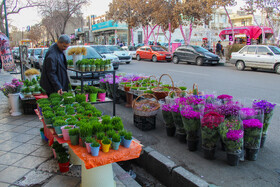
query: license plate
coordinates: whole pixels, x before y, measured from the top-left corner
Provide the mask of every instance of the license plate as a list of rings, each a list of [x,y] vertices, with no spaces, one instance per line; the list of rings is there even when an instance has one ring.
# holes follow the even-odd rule
[[[217,61],[212,61],[212,64],[217,64]]]
[[[166,56],[166,58],[172,58],[170,56]]]

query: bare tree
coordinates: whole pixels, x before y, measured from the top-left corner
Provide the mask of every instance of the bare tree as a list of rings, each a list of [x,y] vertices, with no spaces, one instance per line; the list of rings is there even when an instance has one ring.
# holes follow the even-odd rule
[[[27,0],[23,1],[17,0],[6,0],[6,8],[7,16],[14,14],[18,14],[21,10],[28,8],[39,6],[41,5],[41,3],[33,0]],[[0,17],[0,31],[4,33],[6,33],[6,30],[4,24],[5,17],[4,6],[4,1],[2,0],[1,4],[0,5],[0,12],[1,10]]]
[[[31,28],[27,35],[27,36],[35,45],[38,44],[38,43],[41,38],[43,31],[42,26],[40,24],[36,24],[32,26],[31,27]]]

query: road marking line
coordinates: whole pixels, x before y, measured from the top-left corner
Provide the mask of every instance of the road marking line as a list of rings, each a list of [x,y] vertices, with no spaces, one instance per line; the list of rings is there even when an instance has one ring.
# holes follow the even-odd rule
[[[211,76],[208,74],[204,74],[191,72],[185,71],[184,71],[170,70],[168,71],[182,73],[187,74],[185,73],[190,74],[198,75],[205,76]]]

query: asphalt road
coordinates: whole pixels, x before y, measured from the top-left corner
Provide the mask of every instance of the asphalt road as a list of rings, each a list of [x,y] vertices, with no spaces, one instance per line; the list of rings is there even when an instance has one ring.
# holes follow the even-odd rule
[[[257,161],[248,161],[240,162],[239,166],[233,167],[226,164],[226,153],[218,149],[216,152],[216,159],[212,161],[207,160],[203,158],[203,154],[201,149],[195,152],[188,152],[186,144],[182,144],[174,137],[167,137],[163,124],[159,115],[157,122],[157,129],[144,132],[133,126],[133,115],[132,110],[124,107],[124,104],[117,106],[117,114],[123,117],[126,128],[133,132],[133,135],[138,139],[146,146],[150,146],[161,153],[200,177],[211,183],[221,186],[280,186],[280,141],[279,136],[280,132],[279,128],[280,114],[280,96],[279,98],[280,89],[279,85],[280,81],[280,76],[273,72],[263,71],[253,71],[249,70],[241,71],[237,71],[234,66],[227,64],[223,66],[203,66],[189,65],[185,63],[176,64],[164,62],[154,63],[150,61],[134,61],[130,64],[126,64],[120,65],[118,72],[136,73],[146,75],[154,75],[158,77],[162,74],[166,73],[172,76],[176,86],[182,86],[186,85],[190,89],[193,83],[197,83],[199,90],[212,93],[221,94],[228,94],[233,96],[235,100],[238,100],[249,106],[254,99],[264,99],[277,104],[269,130],[265,146],[260,150]],[[165,83],[171,83],[170,79],[166,76],[161,80]],[[108,105],[99,106],[109,111],[111,107]]]

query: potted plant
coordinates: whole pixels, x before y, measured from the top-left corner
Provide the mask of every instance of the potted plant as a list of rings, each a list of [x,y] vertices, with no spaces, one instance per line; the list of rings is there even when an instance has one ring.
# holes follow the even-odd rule
[[[44,132],[44,128],[40,128],[40,134],[43,141],[45,138]]]
[[[36,85],[32,93],[34,95],[40,95],[41,94],[39,86]]]
[[[111,119],[111,123],[112,125],[114,130],[117,131],[121,131],[124,127],[121,117],[117,116],[115,116]]]
[[[105,153],[109,152],[110,147],[111,145],[111,141],[108,137],[104,137],[102,141],[101,140],[102,144],[102,151]]]
[[[101,59],[100,62],[100,71],[104,71],[105,69],[105,64],[104,60]]]
[[[91,70],[91,61],[90,63],[89,59],[85,59],[85,71],[90,72]]]
[[[98,97],[99,101],[103,102],[104,100],[105,102],[106,94],[106,90],[102,89],[98,89]]]
[[[171,105],[173,120],[176,127],[176,135],[179,139],[180,142],[185,143],[186,143],[186,135],[182,119],[179,108],[180,107],[179,104],[173,104],[175,105]]]
[[[119,144],[120,146],[121,140],[120,135],[115,133],[114,135],[113,133],[112,140],[112,147],[114,150],[118,150],[119,148]]]
[[[105,135],[105,133],[103,132],[100,132],[96,133],[96,138],[100,145],[102,145],[102,140],[104,139]],[[102,147],[101,146],[101,148],[102,148]]]
[[[83,72],[87,71],[86,70],[86,63],[85,59],[82,59],[80,63],[80,67],[79,65],[80,69],[80,71]]]
[[[62,126],[61,128],[63,136],[63,138],[65,141],[70,140],[69,134],[69,130],[73,128],[74,128],[74,126],[66,125],[67,126]]]
[[[86,102],[86,98],[85,94],[77,94],[76,97],[76,101],[79,103]]]
[[[84,122],[79,128],[80,128],[80,142],[82,145],[80,146],[86,147],[85,141],[86,137],[91,136],[92,134],[92,129],[93,129],[92,125],[91,125],[88,123]]]
[[[62,173],[68,172],[69,170],[69,156],[66,152],[62,152],[58,154],[58,161],[61,174]]]
[[[98,156],[99,154],[100,146],[102,145],[98,144],[100,143],[94,140],[90,145],[91,149],[91,155],[94,156]]]
[[[123,145],[124,141],[124,137],[126,133],[126,130],[122,129],[124,130],[119,131],[119,133],[121,140],[121,145]]]
[[[132,133],[130,132],[126,132],[124,136],[123,142],[123,146],[126,148],[129,148],[131,144],[132,140]]]
[[[224,120],[224,116],[223,116],[218,113],[214,111],[211,111],[203,115],[203,117],[201,117],[201,130],[202,142],[202,146],[204,153],[204,157],[207,159],[211,159],[211,160],[215,158],[215,154],[216,144],[219,138],[219,126]]]
[[[94,72],[96,71],[96,67],[95,64],[94,59],[90,59],[91,67],[91,71]]]
[[[55,117],[54,113],[51,111],[45,111],[44,113],[43,111],[43,116],[45,124],[52,124],[52,118]]]
[[[112,142],[112,138],[115,133],[116,135],[116,132],[114,130],[110,129],[107,131],[106,130],[106,134],[109,140],[110,139]]]
[[[273,111],[276,105],[277,104],[273,104],[265,100],[254,100],[253,104],[253,108],[258,109],[264,110],[263,111],[264,115],[263,128],[262,134],[261,143],[260,147],[263,147],[266,139],[268,127],[269,126],[273,115]]]
[[[194,109],[190,106],[185,106],[181,111],[182,120],[184,125],[184,129],[185,129],[187,135],[186,140],[187,140],[188,148],[191,151],[196,151],[199,140],[198,132],[200,128],[200,113],[193,110]]]
[[[58,119],[54,121],[53,126],[57,135],[60,137],[62,137],[62,132],[61,127],[66,125],[67,124],[64,120]]]
[[[86,150],[87,148],[88,153],[91,153],[91,149],[90,145],[95,141],[97,141],[95,139],[90,136],[89,136],[85,138]]]
[[[100,71],[100,67],[102,59],[97,59],[95,60],[96,72],[99,72]]]
[[[161,110],[162,108],[162,113],[165,124],[167,136],[171,136],[170,137],[174,136],[176,129],[175,125],[174,124],[172,113],[172,109],[170,105],[168,104],[163,104]]]
[[[90,86],[89,89],[89,94],[90,100],[89,98],[90,102],[96,102],[98,92],[98,88],[94,87],[95,86]]]
[[[31,88],[29,87],[27,87],[23,89],[22,90],[24,97],[31,97],[32,95]]]
[[[69,134],[70,140],[72,145],[78,145],[79,143],[79,129],[78,128],[74,128],[69,130]]]
[[[67,60],[68,69],[69,68],[74,68],[74,65],[73,60]]]

